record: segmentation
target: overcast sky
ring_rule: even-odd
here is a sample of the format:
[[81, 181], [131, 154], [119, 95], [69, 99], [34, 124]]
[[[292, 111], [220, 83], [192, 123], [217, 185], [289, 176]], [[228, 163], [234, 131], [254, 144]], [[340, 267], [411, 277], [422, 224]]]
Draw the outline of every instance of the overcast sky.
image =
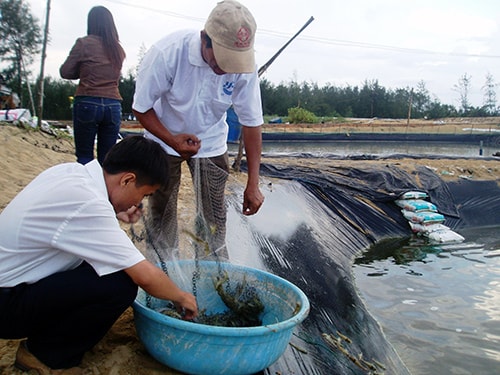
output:
[[[335, 86], [362, 86], [365, 80], [378, 80], [378, 84], [388, 89], [414, 87], [422, 80], [431, 95], [443, 103], [459, 107], [459, 93], [453, 89], [464, 75], [471, 77], [470, 103], [475, 106], [482, 106], [487, 73], [491, 74], [496, 82], [500, 82], [500, 0], [421, 0], [417, 1], [397, 0], [247, 0], [242, 2], [253, 13], [258, 25], [255, 49], [258, 67], [262, 66], [313, 16], [315, 20], [286, 48], [263, 76], [274, 84], [307, 81], [322, 86], [329, 83]], [[141, 46], [148, 48], [156, 41], [168, 33], [185, 28], [202, 29], [206, 18], [217, 2], [209, 0], [51, 0], [50, 22], [50, 43], [47, 48], [45, 75], [59, 77], [58, 70], [77, 38], [86, 35], [87, 13], [93, 5], [105, 5], [113, 14], [127, 58], [123, 70], [124, 74], [138, 65]], [[24, 0], [31, 5], [32, 14], [44, 25], [47, 0]], [[35, 64], [32, 68], [37, 73], [40, 68]], [[497, 94], [500, 102], [500, 90]]]

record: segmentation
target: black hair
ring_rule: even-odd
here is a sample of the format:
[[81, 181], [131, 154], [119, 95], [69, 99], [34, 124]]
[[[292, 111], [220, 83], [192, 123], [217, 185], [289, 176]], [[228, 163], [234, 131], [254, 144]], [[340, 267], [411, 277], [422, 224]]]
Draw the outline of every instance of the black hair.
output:
[[139, 135], [126, 137], [111, 148], [104, 159], [102, 166], [105, 171], [110, 174], [116, 174], [124, 172], [133, 172], [137, 179], [136, 186], [149, 185], [157, 185], [155, 184], [165, 185], [168, 181], [169, 176], [168, 171], [168, 156], [159, 143]]
[[103, 43], [107, 54], [113, 65], [121, 69], [123, 61], [125, 57], [125, 53], [120, 43], [117, 29], [116, 28], [113, 17], [110, 11], [103, 6], [94, 6], [89, 12], [87, 22], [87, 35], [95, 35], [100, 37]]

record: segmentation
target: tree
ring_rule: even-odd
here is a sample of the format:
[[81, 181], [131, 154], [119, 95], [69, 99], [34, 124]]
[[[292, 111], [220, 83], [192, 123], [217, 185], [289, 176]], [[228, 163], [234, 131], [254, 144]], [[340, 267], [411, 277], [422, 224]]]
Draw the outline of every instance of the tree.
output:
[[387, 96], [386, 100], [385, 109], [381, 116], [383, 117], [396, 118], [405, 118], [409, 117], [409, 110], [411, 112], [412, 105], [413, 99], [413, 89], [409, 88], [398, 88], [400, 89], [391, 90]]
[[[0, 0], [0, 39], [2, 42], [0, 45], [0, 57], [1, 61], [7, 64], [2, 73], [14, 91], [22, 93], [23, 79], [27, 81], [28, 72], [27, 68], [33, 61], [33, 56], [39, 53], [42, 37], [38, 19], [32, 16], [30, 6], [21, 0]], [[20, 99], [23, 101], [22, 94]]]
[[460, 108], [463, 114], [467, 114], [470, 111], [469, 94], [471, 87], [471, 76], [468, 76], [466, 72], [459, 80], [457, 84], [454, 85], [454, 90], [458, 92], [460, 96]]
[[370, 80], [365, 80], [362, 88], [360, 92], [360, 101], [364, 104], [364, 108], [362, 112], [360, 117], [370, 118], [375, 117], [384, 117], [384, 108], [383, 108], [386, 103], [386, 91], [379, 83], [377, 79], [369, 81]]
[[493, 76], [487, 72], [485, 85], [482, 87], [483, 95], [484, 93], [483, 105], [487, 113], [488, 114], [493, 116], [497, 114], [496, 102], [497, 102], [496, 96], [496, 92], [495, 90], [498, 85], [494, 80]]
[[277, 109], [279, 104], [279, 98], [275, 95], [272, 94], [275, 92], [275, 87], [271, 82], [264, 78], [260, 80], [260, 85], [262, 101], [263, 113], [271, 115], [278, 115]]
[[417, 83], [417, 87], [413, 97], [413, 107], [415, 116], [427, 116], [431, 105], [431, 101], [430, 94], [426, 86], [425, 82], [422, 80]]
[[44, 77], [44, 100], [43, 104], [44, 108], [43, 112], [45, 118], [53, 120], [71, 120], [72, 118], [71, 98], [75, 93], [77, 85], [73, 82], [68, 80], [56, 79], [49, 77]]
[[454, 106], [448, 105], [444, 105], [439, 102], [440, 101], [435, 100], [429, 104], [428, 113], [428, 115], [427, 115], [429, 119], [436, 119], [450, 117], [455, 117], [458, 115], [456, 110]]
[[121, 76], [119, 84], [119, 90], [121, 95], [123, 99], [122, 104], [122, 110], [123, 114], [132, 114], [133, 97], [135, 90], [135, 77], [129, 71], [128, 77]]
[[142, 62], [144, 57], [148, 51], [148, 50], [145, 44], [143, 42], [140, 46], [138, 54], [138, 63], [132, 75], [135, 77]]

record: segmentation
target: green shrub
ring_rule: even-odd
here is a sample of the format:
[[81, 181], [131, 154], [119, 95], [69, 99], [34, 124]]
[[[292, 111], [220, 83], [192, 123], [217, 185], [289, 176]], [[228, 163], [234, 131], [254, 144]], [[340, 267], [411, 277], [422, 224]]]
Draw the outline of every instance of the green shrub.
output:
[[288, 108], [288, 119], [290, 123], [316, 123], [319, 121], [318, 120], [315, 114], [302, 108], [298, 107]]

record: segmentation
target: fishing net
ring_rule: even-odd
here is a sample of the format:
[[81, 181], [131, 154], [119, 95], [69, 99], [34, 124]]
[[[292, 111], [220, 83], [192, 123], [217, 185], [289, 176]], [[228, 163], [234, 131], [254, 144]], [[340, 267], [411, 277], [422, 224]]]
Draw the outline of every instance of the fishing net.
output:
[[[184, 162], [182, 166], [182, 174], [173, 186], [174, 194], [160, 194], [160, 197], [150, 197], [148, 205], [144, 208], [145, 212], [142, 228], [131, 226], [132, 239], [143, 252], [148, 260], [160, 266], [165, 273], [170, 274], [167, 266], [186, 259], [194, 259], [196, 266], [191, 275], [185, 275], [185, 278], [190, 279], [190, 292], [198, 297], [198, 283], [200, 276], [199, 262], [208, 260], [217, 262], [217, 272], [211, 275], [213, 287], [228, 309], [214, 313], [199, 305], [199, 315], [194, 321], [198, 323], [218, 326], [235, 327], [261, 326], [260, 316], [264, 309], [256, 288], [247, 283], [245, 279], [233, 280], [222, 265], [229, 260], [225, 239], [226, 233], [226, 206], [224, 197], [226, 183], [229, 177], [228, 169], [217, 165], [210, 160], [196, 158], [188, 161], [189, 173]], [[176, 311], [174, 304], [168, 303], [156, 310], [171, 317], [182, 318]], [[173, 174], [173, 181], [177, 176]]]

